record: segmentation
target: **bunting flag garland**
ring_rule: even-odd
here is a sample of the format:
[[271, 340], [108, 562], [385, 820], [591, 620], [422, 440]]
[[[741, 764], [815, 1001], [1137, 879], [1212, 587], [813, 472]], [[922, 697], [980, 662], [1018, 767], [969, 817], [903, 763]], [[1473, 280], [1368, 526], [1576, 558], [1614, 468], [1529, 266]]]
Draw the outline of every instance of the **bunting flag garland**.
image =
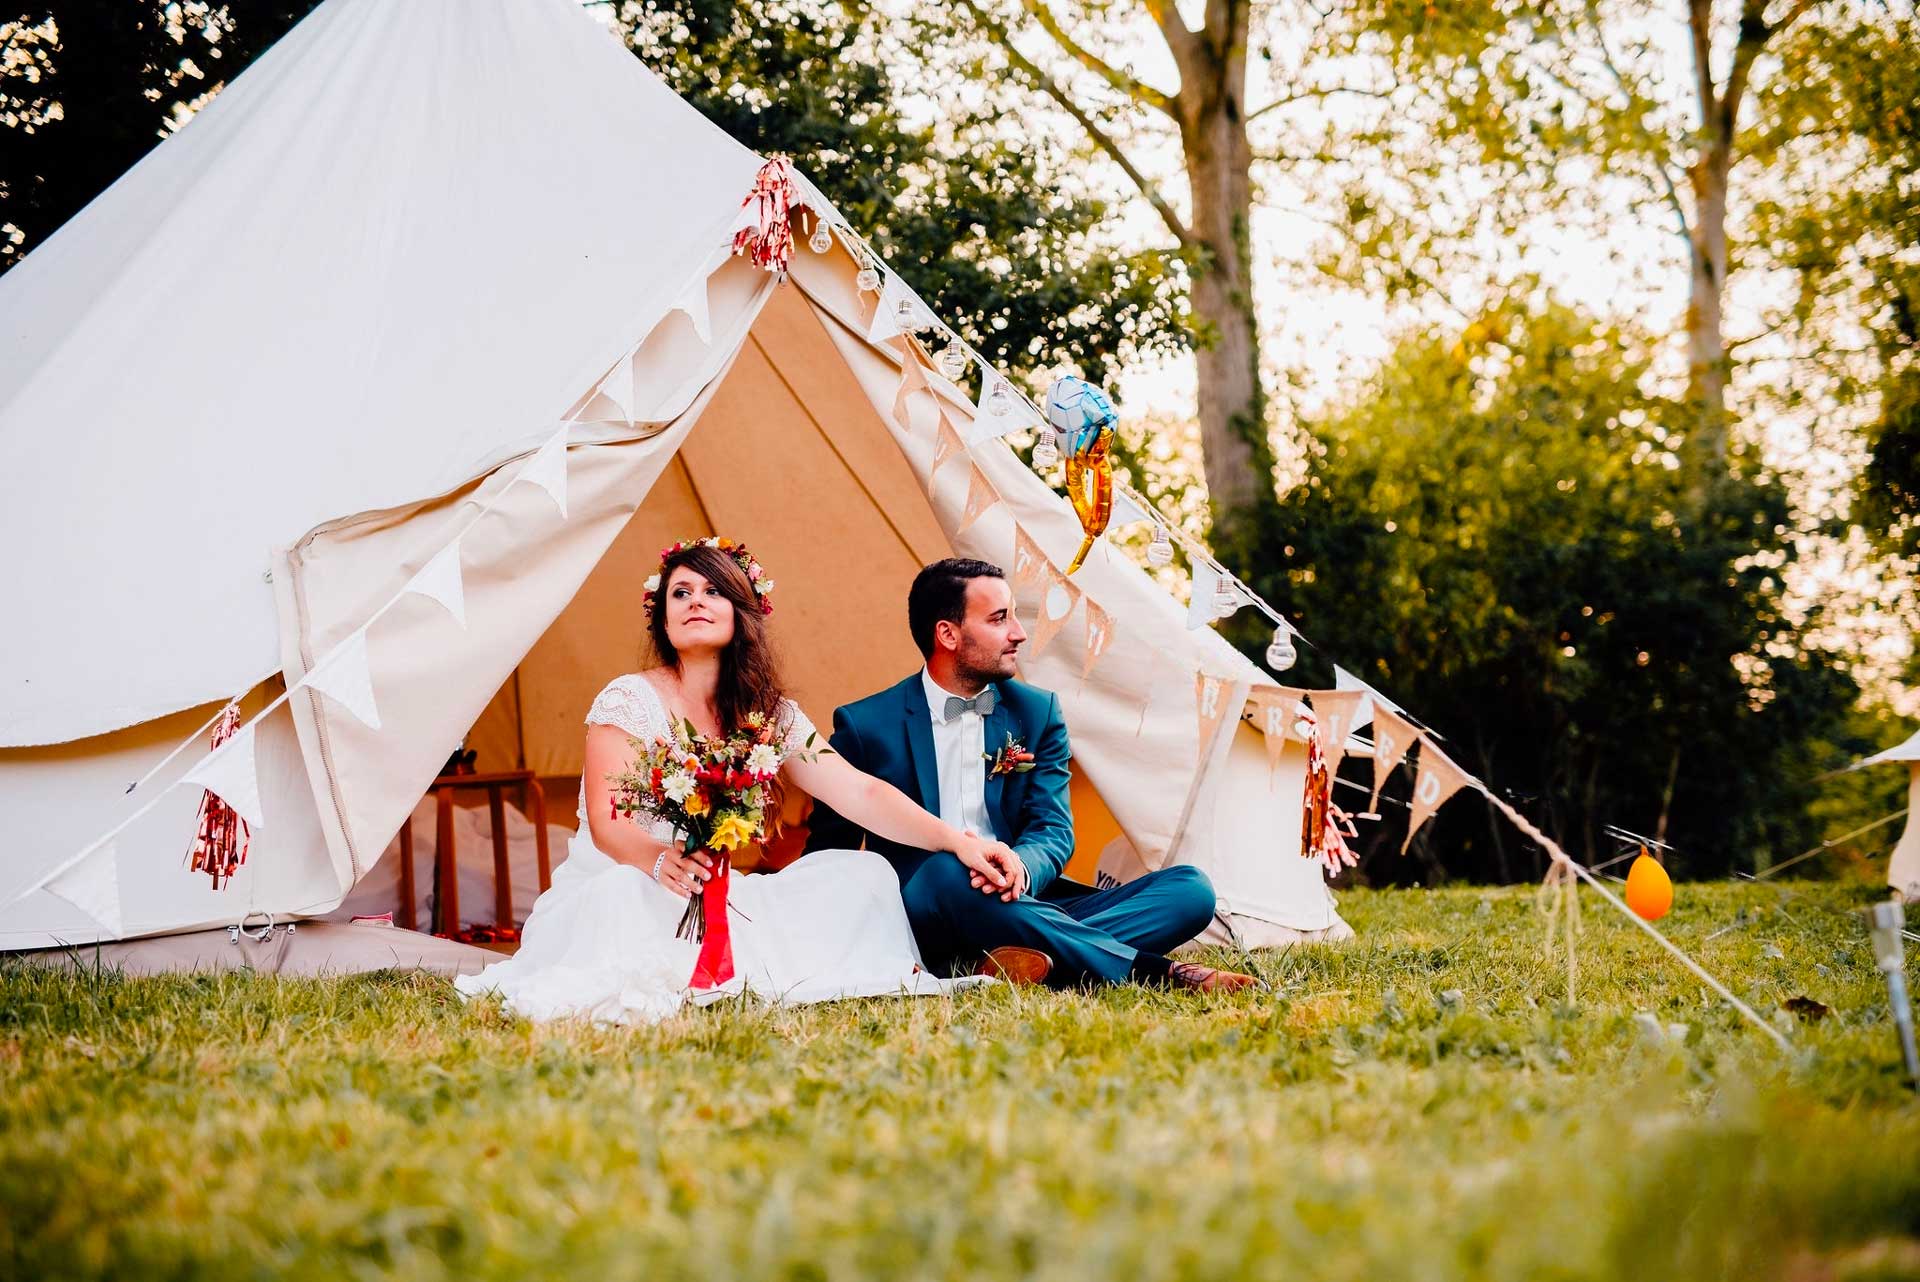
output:
[[1263, 734], [1270, 769], [1276, 768], [1288, 738], [1293, 731], [1308, 691], [1287, 687], [1266, 687], [1255, 691], [1253, 702], [1258, 711], [1256, 724]]
[[1107, 650], [1113, 636], [1113, 622], [1111, 616], [1090, 597], [1083, 595], [1086, 630], [1086, 640], [1081, 678], [1085, 680]]
[[118, 938], [124, 934], [124, 921], [119, 888], [117, 846], [110, 838], [67, 868], [48, 880], [42, 888], [83, 912], [111, 936]]
[[557, 506], [562, 520], [568, 516], [566, 462], [568, 425], [563, 423], [549, 439], [529, 460], [508, 487], [524, 482], [536, 485], [547, 492]]
[[1025, 529], [1016, 523], [1014, 529], [1013, 581], [1017, 596], [1024, 597], [1044, 589], [1048, 584], [1049, 561]]
[[1406, 854], [1414, 835], [1445, 801], [1469, 781], [1468, 776], [1427, 738], [1422, 736], [1420, 740], [1418, 764], [1407, 833], [1401, 853]]
[[940, 467], [949, 460], [965, 453], [966, 445], [946, 414], [939, 413], [934, 454], [929, 474], [929, 488]]
[[1196, 673], [1196, 698], [1199, 734], [1197, 756], [1203, 761], [1218, 728], [1226, 715], [1230, 681], [1203, 673]]
[[1000, 496], [977, 466], [970, 466], [970, 472], [968, 492], [961, 520], [956, 528], [955, 534], [963, 532], [976, 522], [985, 512], [1000, 502]]
[[432, 558], [402, 589], [403, 593], [416, 593], [438, 602], [464, 630], [467, 626], [464, 605], [464, 589], [460, 558], [460, 542], [457, 538]]
[[931, 389], [926, 377], [926, 371], [910, 350], [902, 365], [902, 374], [892, 410], [894, 420], [903, 430], [912, 431], [910, 399], [915, 393], [924, 392], [931, 395]]
[[1047, 576], [1051, 581], [1042, 594], [1031, 639], [1030, 653], [1037, 657], [1065, 626], [1083, 595], [1074, 583], [1049, 564], [1046, 568]]
[[708, 294], [708, 273], [702, 272], [687, 286], [669, 309], [669, 314], [673, 311], [685, 312], [692, 324], [696, 334], [703, 344], [711, 345], [712, 340]]
[[1330, 775], [1336, 776], [1347, 747], [1347, 742], [1361, 703], [1367, 696], [1364, 691], [1336, 691], [1312, 691], [1311, 698], [1321, 732], [1322, 743]]
[[212, 732], [213, 751], [185, 773], [182, 783], [198, 783], [205, 789], [198, 809], [195, 836], [188, 855], [191, 870], [208, 872], [216, 890], [244, 864], [253, 827], [261, 826], [262, 817], [255, 753], [255, 726], [239, 724], [239, 702], [235, 699], [223, 712]]
[[331, 651], [305, 677], [302, 683], [331, 697], [370, 729], [380, 730], [381, 722], [372, 686], [366, 631], [364, 627], [354, 632]]
[[1420, 735], [1418, 730], [1395, 712], [1384, 706], [1376, 706], [1375, 711], [1373, 741], [1373, 784], [1369, 808], [1376, 811], [1382, 786], [1391, 773], [1404, 759]]

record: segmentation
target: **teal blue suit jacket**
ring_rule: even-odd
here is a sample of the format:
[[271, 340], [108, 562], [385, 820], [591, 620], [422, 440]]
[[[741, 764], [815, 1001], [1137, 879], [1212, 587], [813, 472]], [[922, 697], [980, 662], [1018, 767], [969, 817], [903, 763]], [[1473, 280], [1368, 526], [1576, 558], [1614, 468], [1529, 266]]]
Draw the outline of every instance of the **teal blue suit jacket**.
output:
[[[1069, 739], [1056, 695], [1013, 679], [995, 683], [998, 702], [984, 724], [984, 743], [990, 755], [1005, 746], [1009, 734], [1036, 757], [1032, 771], [989, 777], [985, 785], [985, 809], [998, 837], [1017, 852], [1030, 873], [1030, 894], [1038, 895], [1065, 867], [1074, 850], [1074, 829], [1069, 796]], [[831, 747], [856, 768], [887, 781], [934, 814], [939, 813], [939, 785], [931, 722], [921, 675], [918, 671], [895, 686], [835, 710]], [[905, 879], [929, 853], [872, 835], [823, 804], [815, 803], [807, 850], [871, 848], [888, 858]]]

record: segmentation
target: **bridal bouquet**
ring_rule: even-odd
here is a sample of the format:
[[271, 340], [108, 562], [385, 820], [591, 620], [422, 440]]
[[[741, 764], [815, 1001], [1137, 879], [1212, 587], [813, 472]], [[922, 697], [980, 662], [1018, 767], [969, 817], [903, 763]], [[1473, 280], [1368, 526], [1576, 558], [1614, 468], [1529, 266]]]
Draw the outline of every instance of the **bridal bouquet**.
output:
[[[662, 736], [649, 743], [630, 739], [636, 755], [626, 771], [611, 776], [613, 813], [631, 818], [640, 813], [672, 826], [688, 855], [705, 848], [720, 855], [710, 879], [692, 893], [675, 935], [701, 944], [691, 986], [703, 990], [726, 982], [734, 974], [726, 905], [732, 851], [772, 837], [780, 816], [772, 812], [770, 784], [783, 762], [778, 742], [783, 730], [775, 720], [755, 712], [740, 730], [725, 736], [703, 736], [684, 720], [672, 737]], [[810, 735], [801, 755], [811, 756], [816, 736]]]

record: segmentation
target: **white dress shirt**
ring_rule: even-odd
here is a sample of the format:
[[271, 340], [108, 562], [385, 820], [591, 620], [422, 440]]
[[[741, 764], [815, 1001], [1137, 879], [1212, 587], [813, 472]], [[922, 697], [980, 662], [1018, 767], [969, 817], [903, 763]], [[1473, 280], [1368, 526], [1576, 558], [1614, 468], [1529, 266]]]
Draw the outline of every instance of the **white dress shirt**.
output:
[[939, 816], [946, 824], [992, 839], [998, 836], [988, 816], [984, 794], [986, 778], [984, 718], [974, 711], [963, 712], [951, 721], [946, 718], [946, 699], [959, 693], [944, 689], [923, 667], [922, 678], [929, 710], [937, 765]]

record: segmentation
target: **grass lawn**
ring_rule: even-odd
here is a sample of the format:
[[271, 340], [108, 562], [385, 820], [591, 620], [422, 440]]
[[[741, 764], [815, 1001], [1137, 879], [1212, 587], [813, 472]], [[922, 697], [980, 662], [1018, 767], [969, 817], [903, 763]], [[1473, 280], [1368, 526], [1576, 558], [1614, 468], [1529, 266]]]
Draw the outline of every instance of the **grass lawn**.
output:
[[[444, 980], [391, 973], [314, 982], [237, 977], [133, 980], [0, 964], [0, 1278], [422, 1277], [532, 1279], [1024, 1278], [1920, 1278], [1920, 1106], [1905, 1083], [1863, 924], [1841, 912], [1870, 898], [1865, 887], [1682, 885], [1670, 934], [1766, 1015], [1800, 994], [1831, 1007], [1817, 1023], [1796, 1017], [1786, 1057], [1588, 894], [1576, 1002], [1567, 1004], [1564, 965], [1542, 960], [1542, 923], [1527, 889], [1357, 892], [1342, 899], [1358, 943], [1260, 957], [1276, 992], [1207, 998], [1123, 988], [1095, 994], [1000, 990], [940, 1001], [868, 1001], [789, 1011], [720, 1005], [641, 1032], [531, 1025], [458, 1000]], [[1640, 1010], [1689, 1027], [1683, 1043], [1651, 1046], [1632, 1018]]]

